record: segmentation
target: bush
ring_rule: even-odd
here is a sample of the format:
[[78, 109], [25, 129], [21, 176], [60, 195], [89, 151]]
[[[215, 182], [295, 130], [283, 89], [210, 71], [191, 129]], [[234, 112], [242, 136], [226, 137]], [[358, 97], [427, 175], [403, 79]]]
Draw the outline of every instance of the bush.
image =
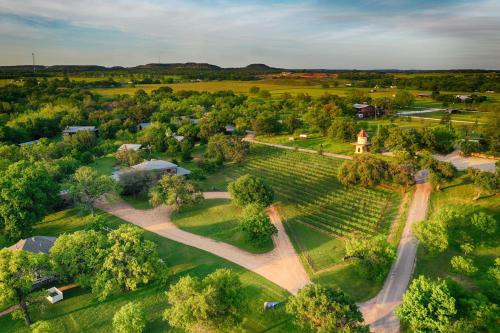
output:
[[495, 218], [494, 217], [483, 212], [479, 212], [481, 213], [476, 213], [471, 217], [471, 221], [472, 225], [478, 229], [479, 231], [484, 232], [488, 234], [494, 234], [496, 230], [496, 226], [497, 222]]
[[450, 262], [452, 267], [456, 272], [461, 273], [467, 275], [471, 275], [477, 272], [478, 268], [474, 266], [474, 264], [471, 258], [467, 258], [462, 256], [453, 256]]
[[413, 231], [415, 235], [419, 241], [430, 253], [434, 254], [439, 253], [445, 251], [448, 247], [448, 235], [446, 227], [443, 223], [432, 221], [421, 221], [413, 224]]
[[148, 193], [156, 178], [152, 172], [143, 170], [132, 170], [122, 173], [120, 176], [119, 183], [122, 190], [122, 194], [127, 195], [133, 195], [135, 196], [142, 193]]
[[274, 192], [262, 179], [247, 174], [238, 178], [236, 181], [232, 182], [228, 185], [228, 189], [231, 194], [232, 200], [238, 205], [243, 206], [254, 203], [265, 207], [271, 204], [274, 198]]
[[143, 308], [139, 303], [130, 302], [120, 308], [115, 314], [113, 318], [113, 331], [116, 333], [139, 333], [143, 332], [146, 325], [145, 315]]

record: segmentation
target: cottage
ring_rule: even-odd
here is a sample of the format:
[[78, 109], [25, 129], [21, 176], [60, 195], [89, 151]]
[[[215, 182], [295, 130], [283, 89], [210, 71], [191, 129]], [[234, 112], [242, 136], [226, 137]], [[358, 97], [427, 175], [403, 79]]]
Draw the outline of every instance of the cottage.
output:
[[119, 181], [122, 174], [132, 171], [147, 171], [158, 172], [164, 174], [168, 174], [185, 176], [190, 174], [190, 171], [168, 161], [163, 160], [159, 160], [152, 159], [152, 160], [143, 162], [126, 169], [120, 170], [113, 172], [111, 177], [117, 181]]
[[41, 140], [39, 139], [35, 140], [29, 141], [26, 142], [20, 143], [17, 145], [21, 147], [25, 146], [29, 146], [39, 142]]
[[68, 135], [74, 134], [81, 131], [97, 132], [97, 128], [94, 126], [68, 126], [70, 127], [66, 127], [63, 131], [63, 134], [70, 134]]
[[150, 126], [151, 124], [151, 122], [142, 122], [144, 123], [140, 123], [138, 126], [139, 130], [142, 130]]
[[48, 254], [50, 250], [53, 246], [56, 239], [55, 237], [43, 236], [34, 236], [29, 238], [20, 240], [15, 244], [9, 247], [10, 250], [17, 251], [21, 250], [30, 252], [35, 253], [43, 253]]
[[420, 93], [416, 95], [416, 97], [421, 98], [431, 98], [432, 96], [432, 94], [430, 93]]
[[128, 150], [139, 151], [141, 149], [142, 145], [140, 144], [122, 144], [118, 149], [118, 151], [125, 150], [125, 149]]
[[353, 103], [353, 107], [356, 111], [356, 116], [359, 118], [369, 118], [375, 116], [375, 109], [373, 106], [366, 104], [355, 103], [354, 105]]
[[360, 154], [363, 153], [368, 152], [369, 145], [370, 145], [368, 141], [368, 136], [367, 132], [363, 129], [358, 133], [357, 138], [357, 142], [353, 144], [356, 146], [355, 151], [356, 154]]
[[456, 95], [456, 97], [459, 101], [460, 99], [460, 102], [464, 103], [472, 98], [468, 95]]

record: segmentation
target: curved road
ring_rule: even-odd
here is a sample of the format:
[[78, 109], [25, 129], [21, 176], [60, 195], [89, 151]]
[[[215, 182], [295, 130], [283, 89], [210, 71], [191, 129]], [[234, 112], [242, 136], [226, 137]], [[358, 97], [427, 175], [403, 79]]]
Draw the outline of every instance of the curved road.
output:
[[[285, 231], [279, 215], [274, 206], [268, 209], [269, 217], [278, 230], [277, 234], [272, 237], [275, 247], [272, 251], [262, 254], [252, 254], [229, 244], [187, 232], [177, 227], [170, 219], [171, 210], [167, 205], [148, 210], [138, 210], [122, 201], [114, 203], [99, 202], [96, 206], [101, 209], [120, 218], [166, 238], [206, 251], [233, 262], [258, 274], [275, 283], [293, 294], [310, 282], [309, 278], [302, 265]], [[204, 192], [204, 199], [230, 199], [228, 192]]]
[[426, 217], [431, 189], [430, 183], [418, 183], [409, 210], [406, 224], [398, 247], [396, 260], [393, 264], [383, 287], [376, 297], [366, 302], [359, 305], [366, 323], [369, 324], [372, 332], [394, 333], [399, 332], [400, 324], [398, 318], [394, 315], [394, 310], [400, 303], [410, 281], [413, 272], [416, 256], [417, 247], [418, 243], [412, 232], [411, 228], [414, 223], [425, 219]]

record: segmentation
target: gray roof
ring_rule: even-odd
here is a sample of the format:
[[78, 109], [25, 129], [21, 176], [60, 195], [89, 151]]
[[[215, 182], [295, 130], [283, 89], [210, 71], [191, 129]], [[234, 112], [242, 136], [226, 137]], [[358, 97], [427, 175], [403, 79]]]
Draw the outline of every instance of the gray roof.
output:
[[151, 125], [151, 122], [142, 122], [144, 123], [140, 123], [139, 126], [140, 129], [143, 129]]
[[367, 104], [362, 104], [356, 103], [352, 105], [354, 106], [353, 107], [357, 109], [359, 109], [369, 107], [369, 105]]
[[89, 131], [93, 132], [96, 131], [96, 127], [94, 126], [68, 126], [70, 127], [66, 127], [63, 131], [63, 133], [76, 133], [80, 131]]
[[117, 149], [120, 150], [125, 150], [123, 149], [138, 151], [143, 146], [140, 144], [123, 144]]
[[48, 253], [54, 244], [56, 237], [42, 236], [36, 236], [21, 240], [8, 248], [14, 251], [18, 250], [22, 250], [31, 252], [36, 253]]
[[157, 160], [153, 159], [149, 161], [145, 161], [139, 164], [132, 166], [131, 168], [138, 170], [161, 170], [166, 169], [175, 168], [178, 166], [175, 164], [167, 161], [161, 160]]
[[34, 144], [40, 141], [40, 139], [36, 139], [38, 140], [34, 140], [21, 143], [18, 144], [20, 147]]

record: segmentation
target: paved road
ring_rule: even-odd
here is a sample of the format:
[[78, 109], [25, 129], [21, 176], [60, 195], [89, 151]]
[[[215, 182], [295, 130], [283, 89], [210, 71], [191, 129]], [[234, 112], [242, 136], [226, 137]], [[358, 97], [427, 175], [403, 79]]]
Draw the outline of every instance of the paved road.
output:
[[[285, 149], [290, 150], [295, 150], [295, 147], [278, 144], [274, 144], [270, 143], [262, 142], [255, 139], [254, 136], [248, 135], [242, 140], [252, 143], [269, 146], [277, 148]], [[337, 158], [351, 160], [353, 159], [353, 157], [348, 155], [338, 154], [327, 152], [323, 152], [324, 156]], [[317, 150], [301, 148], [298, 148], [298, 151], [303, 152], [315, 154], [319, 154]]]
[[366, 323], [370, 324], [371, 331], [387, 333], [399, 332], [400, 323], [398, 319], [394, 314], [394, 309], [400, 304], [403, 295], [406, 290], [412, 275], [416, 257], [417, 245], [417, 241], [413, 235], [411, 228], [414, 223], [425, 219], [426, 217], [431, 189], [430, 183], [418, 183], [410, 207], [406, 224], [397, 251], [397, 258], [392, 267], [382, 289], [376, 297], [359, 305], [362, 312]]
[[[232, 245], [194, 234], [179, 229], [170, 219], [171, 208], [163, 206], [148, 210], [138, 210], [121, 201], [114, 203], [99, 202], [97, 207], [123, 219], [166, 238], [207, 251], [237, 264], [262, 276], [294, 294], [301, 288], [311, 282], [301, 263], [285, 231], [279, 215], [274, 207], [268, 208], [268, 213], [272, 222], [278, 230], [278, 234], [272, 237], [275, 247], [271, 252], [263, 254], [253, 254], [242, 250]], [[204, 197], [208, 199], [229, 198], [229, 192], [205, 192]]]
[[464, 170], [468, 168], [474, 168], [479, 169], [485, 171], [495, 172], [496, 168], [495, 164], [497, 160], [477, 157], [465, 157], [460, 155], [460, 151], [456, 150], [451, 153], [447, 155], [443, 155], [437, 154], [433, 155], [435, 159], [442, 161], [449, 162], [453, 164], [458, 170]]

